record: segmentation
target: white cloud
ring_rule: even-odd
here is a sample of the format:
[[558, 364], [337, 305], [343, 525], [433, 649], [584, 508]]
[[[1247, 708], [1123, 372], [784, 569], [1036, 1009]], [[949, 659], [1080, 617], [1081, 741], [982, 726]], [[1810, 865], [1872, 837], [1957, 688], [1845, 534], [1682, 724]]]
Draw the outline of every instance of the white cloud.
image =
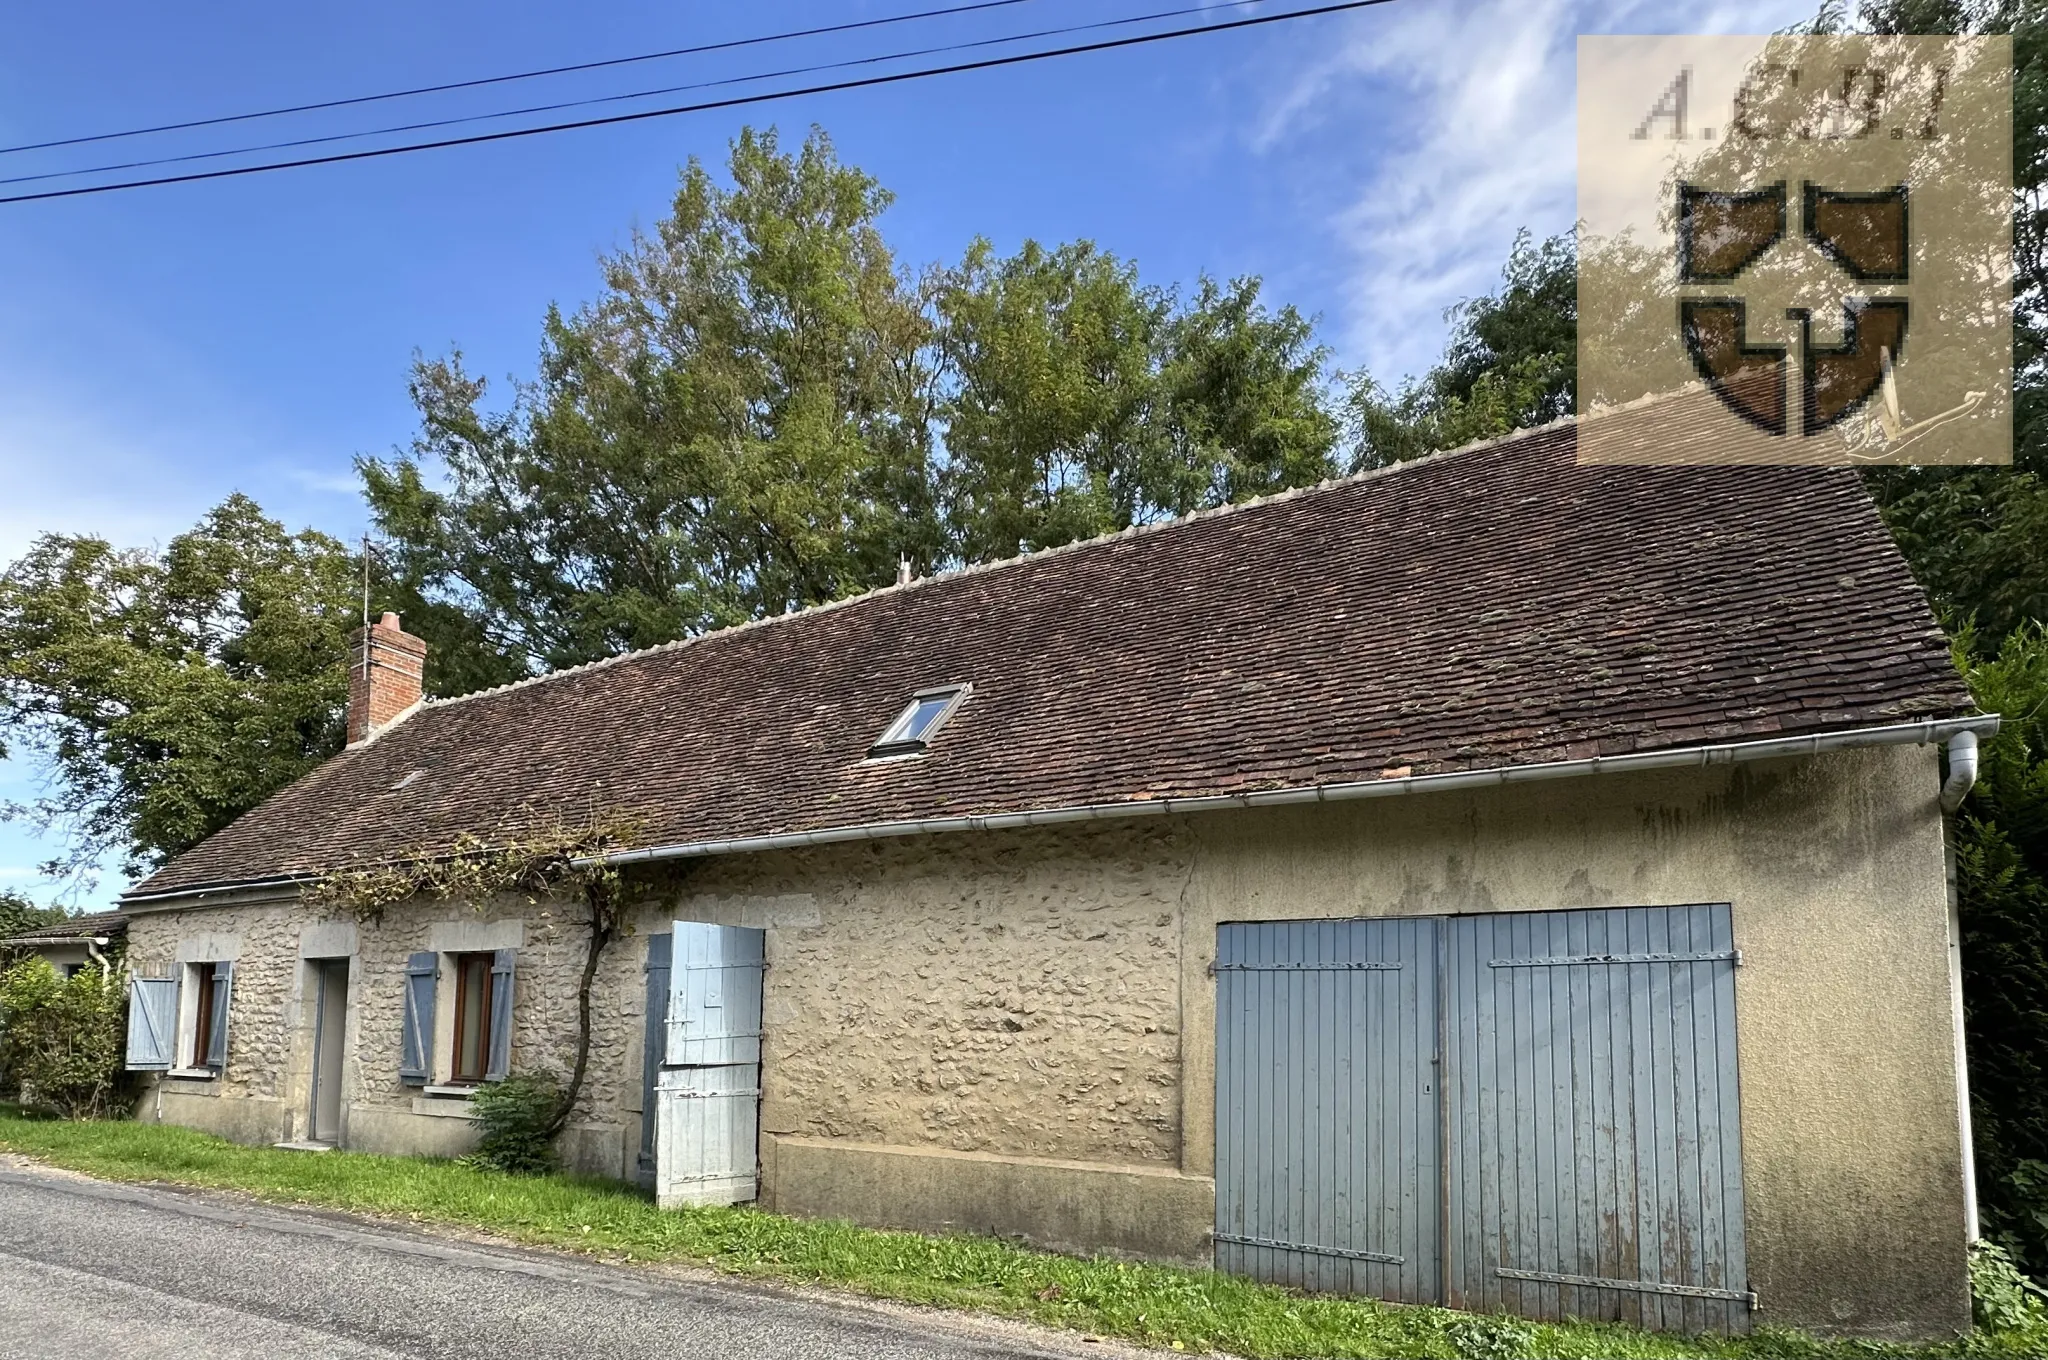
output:
[[[1472, 3], [1397, 4], [1372, 12], [1378, 22], [1353, 23], [1347, 43], [1301, 73], [1272, 99], [1252, 138], [1259, 149], [1274, 155], [1345, 118], [1377, 147], [1368, 182], [1332, 213], [1330, 229], [1352, 265], [1344, 315], [1336, 319], [1339, 349], [1386, 380], [1426, 368], [1442, 346], [1444, 308], [1492, 287], [1517, 230], [1526, 227], [1541, 237], [1569, 230], [1575, 214], [1575, 39], [1581, 32], [1670, 31], [1670, 12], [1641, 0], [1476, 0]], [[1812, 0], [1732, 0], [1689, 15], [1681, 26], [1699, 32], [1769, 32], [1811, 17]]]
[[362, 489], [362, 479], [351, 469], [340, 473], [329, 469], [304, 467], [285, 468], [285, 476], [296, 485], [320, 493], [354, 498], [360, 496]]

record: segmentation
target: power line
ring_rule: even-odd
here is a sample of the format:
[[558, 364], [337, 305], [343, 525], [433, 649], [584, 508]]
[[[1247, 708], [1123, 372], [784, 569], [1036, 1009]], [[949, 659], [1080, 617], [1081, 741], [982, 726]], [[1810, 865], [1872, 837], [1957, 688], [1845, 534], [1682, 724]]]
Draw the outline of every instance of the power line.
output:
[[[208, 151], [0, 178], [0, 185], [30, 183], [171, 164], [178, 164], [323, 144], [621, 102], [657, 96], [862, 66], [1170, 19], [1211, 11], [1214, 5], [1202, 4], [1130, 17], [1055, 27], [1022, 33], [685, 84], [492, 112]], [[1235, 5], [1254, 4], [1262, 0], [1230, 0]]]
[[727, 50], [1013, 6], [1030, 0], [982, 0], [972, 3], [900, 15], [790, 31], [695, 46], [333, 100], [6, 147], [0, 147], [0, 155], [92, 143], [338, 108], [678, 57]]
[[498, 142], [514, 139], [757, 104], [792, 98], [894, 84], [923, 78], [1007, 67], [1050, 59], [1132, 47], [1184, 37], [1205, 35], [1379, 6], [1393, 0], [1346, 0], [1310, 8], [1078, 45], [856, 79], [562, 123], [261, 164], [0, 197], [0, 205], [107, 193], [129, 189], [221, 179], [275, 171], [365, 160], [415, 152]]

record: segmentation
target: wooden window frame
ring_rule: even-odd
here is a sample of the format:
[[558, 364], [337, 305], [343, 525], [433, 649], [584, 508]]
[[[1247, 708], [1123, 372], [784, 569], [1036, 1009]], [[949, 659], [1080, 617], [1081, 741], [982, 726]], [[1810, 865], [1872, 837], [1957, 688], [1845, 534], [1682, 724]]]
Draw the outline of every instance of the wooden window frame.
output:
[[211, 1047], [215, 991], [217, 987], [216, 966], [211, 962], [188, 965], [196, 976], [192, 1051], [190, 1055], [189, 1067], [193, 1069], [210, 1068], [208, 1057]]
[[[450, 954], [455, 978], [449, 1085], [481, 1085], [486, 1081], [489, 1068], [494, 1005], [496, 1001], [493, 971], [494, 954], [486, 951]], [[481, 986], [482, 992], [477, 1018], [477, 1034], [471, 1035], [466, 1024], [470, 993], [473, 986]], [[465, 1047], [475, 1048], [474, 1072], [464, 1066]]]

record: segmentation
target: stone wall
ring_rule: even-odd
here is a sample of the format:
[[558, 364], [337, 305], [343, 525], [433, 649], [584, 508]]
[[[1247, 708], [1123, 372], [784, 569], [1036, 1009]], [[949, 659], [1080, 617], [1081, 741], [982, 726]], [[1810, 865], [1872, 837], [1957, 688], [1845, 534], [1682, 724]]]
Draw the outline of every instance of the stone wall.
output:
[[[346, 923], [352, 961], [344, 1076], [346, 1142], [379, 1151], [458, 1153], [474, 1142], [465, 1101], [425, 1094], [399, 1080], [405, 959], [413, 952], [515, 947], [513, 1070], [549, 1069], [567, 1075], [574, 1058], [576, 993], [588, 939], [579, 904], [505, 898], [477, 905], [427, 902], [391, 911], [380, 922]], [[227, 1062], [219, 1080], [165, 1077], [165, 1116], [254, 1141], [283, 1141], [307, 1136], [313, 1028], [311, 978], [304, 959], [329, 952], [334, 913], [291, 900], [136, 914], [130, 933], [130, 964], [139, 976], [165, 976], [185, 960], [230, 958], [235, 962]], [[638, 964], [623, 945], [615, 948], [593, 991], [592, 1077], [572, 1119], [567, 1149], [579, 1169], [623, 1177], [629, 1131], [637, 1135], [637, 1082], [629, 1109], [623, 1108], [619, 1074], [638, 1061]], [[140, 1107], [151, 1115], [159, 1108], [153, 1092]], [[225, 1109], [242, 1101], [255, 1108]]]
[[[626, 1176], [640, 1144], [645, 936], [680, 918], [767, 930], [761, 1191], [768, 1207], [904, 1227], [1008, 1232], [1053, 1245], [1202, 1260], [1213, 1207], [1214, 945], [1217, 922], [1730, 901], [1745, 964], [1737, 978], [1750, 1274], [1770, 1320], [1876, 1334], [1930, 1334], [1966, 1324], [1962, 1161], [1935, 760], [1928, 748], [1889, 748], [1771, 764], [1584, 779], [1451, 794], [886, 841], [685, 862], [642, 881], [631, 936], [609, 951], [596, 984], [590, 1082], [565, 1149], [579, 1169]], [[459, 1152], [470, 1136], [459, 1106], [397, 1082], [403, 963], [413, 950], [518, 946], [516, 1069], [569, 1067], [585, 934], [576, 903], [401, 906], [357, 932], [347, 1142], [369, 1150]], [[310, 1046], [300, 948], [323, 930], [310, 907], [275, 903], [136, 915], [130, 953], [140, 969], [221, 940], [239, 950], [230, 1063], [224, 1082], [165, 1081], [164, 1117], [254, 1140], [303, 1128]]]
[[[959, 840], [940, 858], [925, 844], [903, 841], [717, 860], [643, 886], [629, 936], [608, 949], [595, 984], [589, 1078], [572, 1125], [571, 1160], [593, 1173], [627, 1176], [639, 1143], [646, 936], [678, 918], [767, 928], [763, 1132], [1103, 1163], [1180, 1164], [1179, 899], [1189, 874], [1188, 835], [1181, 823], [1133, 822], [1058, 832]], [[574, 1059], [576, 989], [588, 938], [579, 903], [502, 899], [475, 906], [421, 901], [355, 929], [346, 1119], [358, 1145], [422, 1152], [461, 1151], [469, 1133], [456, 1104], [399, 1082], [405, 960], [412, 952], [516, 947], [513, 1070], [569, 1071]], [[221, 1081], [167, 1081], [178, 1097], [275, 1101], [262, 1136], [304, 1136], [313, 1022], [301, 941], [315, 937], [334, 914], [288, 900], [139, 914], [131, 930], [131, 957], [142, 974], [163, 975], [175, 956], [236, 958], [229, 1060]], [[183, 1110], [177, 1117], [211, 1124], [229, 1112]]]

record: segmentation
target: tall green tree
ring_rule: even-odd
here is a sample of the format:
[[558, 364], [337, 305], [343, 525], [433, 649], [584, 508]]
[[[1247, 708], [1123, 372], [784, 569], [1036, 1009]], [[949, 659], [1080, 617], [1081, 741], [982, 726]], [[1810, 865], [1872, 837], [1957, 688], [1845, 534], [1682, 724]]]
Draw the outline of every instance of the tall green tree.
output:
[[552, 309], [545, 320], [539, 374], [500, 412], [485, 409], [486, 383], [466, 372], [459, 356], [417, 363], [411, 386], [422, 428], [410, 454], [360, 461], [367, 497], [401, 586], [434, 607], [419, 620], [444, 651], [467, 656], [464, 673], [429, 676], [436, 685], [567, 665], [818, 602], [891, 580], [901, 554], [929, 563], [945, 555], [932, 493], [930, 416], [935, 396], [925, 307], [876, 225], [891, 196], [869, 176], [840, 162], [822, 131], [786, 155], [772, 132], [744, 132], [731, 150], [729, 188], [692, 159], [665, 220], [604, 262], [603, 295], [571, 316]]
[[1180, 495], [1164, 498], [1177, 514], [1314, 484], [1334, 473], [1339, 424], [1328, 402], [1328, 350], [1316, 340], [1313, 321], [1288, 303], [1272, 310], [1261, 298], [1262, 284], [1257, 277], [1240, 277], [1225, 283], [1203, 276], [1191, 301], [1171, 320], [1161, 371], [1174, 454], [1169, 466], [1181, 474]]
[[1973, 660], [1971, 633], [1960, 638], [1959, 655], [1978, 706], [2003, 715], [2001, 731], [1983, 744], [1978, 782], [1960, 812], [1955, 827], [1957, 890], [1961, 911], [1968, 1054], [1977, 1167], [1984, 1228], [2037, 1276], [2048, 1277], [2048, 627], [2028, 622], [2008, 632], [1994, 654]]
[[1139, 284], [1135, 267], [1082, 242], [1049, 250], [1029, 241], [1014, 257], [998, 258], [986, 241], [975, 241], [960, 266], [946, 273], [938, 297], [943, 348], [955, 387], [944, 406], [948, 468], [947, 507], [961, 551], [969, 560], [1009, 557], [1020, 551], [1054, 545], [1132, 523], [1145, 512], [1141, 490], [1166, 457], [1154, 363], [1171, 304], [1162, 294]]
[[47, 797], [11, 812], [69, 832], [68, 849], [55, 869], [77, 869], [117, 853], [131, 873], [143, 872], [208, 835], [342, 746], [347, 634], [359, 622], [359, 561], [334, 539], [309, 530], [292, 535], [245, 496], [235, 494], [160, 552], [122, 549], [92, 536], [45, 534], [0, 576], [0, 740], [40, 761], [51, 781]]
[[411, 387], [422, 427], [408, 453], [358, 464], [393, 574], [392, 599], [432, 644], [428, 685], [441, 694], [652, 644], [887, 584], [906, 557], [919, 572], [1012, 554], [1316, 480], [1331, 472], [1336, 426], [1323, 401], [1325, 354], [1297, 310], [1266, 306], [1257, 280], [1201, 281], [1189, 299], [1140, 281], [1135, 266], [1085, 242], [1050, 248], [1031, 243], [1006, 259], [978, 241], [956, 267], [913, 271], [900, 264], [879, 227], [891, 196], [814, 130], [798, 151], [785, 151], [773, 132], [744, 132], [732, 147], [724, 183], [694, 160], [685, 170], [669, 216], [605, 263], [602, 296], [572, 315], [548, 312], [538, 375], [498, 410], [458, 355], [416, 364]]
[[1451, 330], [1442, 357], [1428, 372], [1392, 391], [1364, 372], [1353, 376], [1346, 407], [1354, 438], [1353, 467], [1378, 467], [1554, 420], [1573, 412], [1576, 399], [1576, 263], [1572, 240], [1562, 235], [1537, 243], [1526, 230], [1516, 236], [1497, 291], [1459, 302], [1445, 314]]
[[1878, 33], [2010, 33], [2014, 41], [2015, 309], [2014, 356], [2014, 464], [2009, 468], [1940, 467], [1876, 469], [1867, 481], [1922, 583], [1947, 614], [1973, 619], [1982, 643], [1991, 648], [2027, 620], [2048, 618], [2048, 200], [2048, 4], [2041, 0], [2003, 0], [1991, 3], [1951, 0], [1885, 0], [1862, 7], [1859, 27]]
[[[16, 893], [0, 890], [0, 942], [7, 936], [56, 923], [64, 918], [65, 914], [60, 908], [36, 906], [32, 901]], [[0, 950], [4, 950], [4, 943], [0, 943]]]
[[1332, 471], [1336, 426], [1323, 401], [1325, 351], [1314, 341], [1312, 324], [1292, 307], [1267, 308], [1257, 279], [1201, 280], [1191, 300], [1141, 281], [1135, 266], [1085, 241], [1049, 248], [1028, 240], [1015, 255], [999, 259], [986, 241], [976, 241], [960, 265], [942, 274], [936, 300], [946, 396], [940, 408], [947, 462], [943, 485], [944, 514], [955, 551], [966, 562], [996, 559], [1320, 480]]

